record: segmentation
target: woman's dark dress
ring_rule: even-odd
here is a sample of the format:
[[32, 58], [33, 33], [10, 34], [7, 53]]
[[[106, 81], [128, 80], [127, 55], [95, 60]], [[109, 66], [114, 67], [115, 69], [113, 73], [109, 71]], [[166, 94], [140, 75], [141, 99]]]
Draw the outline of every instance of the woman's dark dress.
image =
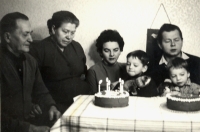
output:
[[86, 64], [86, 58], [83, 50], [81, 46], [78, 42], [74, 41], [73, 41], [66, 47], [65, 48], [63, 52], [60, 49], [57, 45], [55, 40], [51, 37], [48, 37], [38, 43], [32, 44], [30, 51], [30, 54], [34, 56], [38, 62], [41, 73], [45, 84], [49, 90], [54, 100], [56, 101], [58, 109], [63, 113], [73, 102], [73, 97], [74, 97], [80, 94], [88, 94], [89, 92], [89, 87], [85, 81], [84, 80], [84, 76], [87, 70]]

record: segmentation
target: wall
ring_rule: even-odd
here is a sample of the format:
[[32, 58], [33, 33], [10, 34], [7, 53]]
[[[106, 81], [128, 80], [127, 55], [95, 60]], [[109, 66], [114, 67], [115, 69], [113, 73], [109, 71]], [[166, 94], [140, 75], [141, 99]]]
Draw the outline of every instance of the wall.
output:
[[85, 52], [87, 58], [87, 62], [88, 68], [101, 58], [96, 53], [94, 45], [95, 39], [99, 36], [100, 32], [106, 29], [116, 29], [123, 36], [125, 43], [124, 51], [122, 53], [119, 59], [120, 62], [125, 62], [125, 58], [127, 53], [134, 50], [139, 49], [146, 50], [146, 36], [148, 28], [153, 28], [158, 29], [164, 23], [170, 23], [165, 13], [164, 8], [161, 7], [153, 24], [151, 24], [161, 3], [163, 3], [170, 19], [171, 23], [178, 25], [181, 29], [183, 33], [184, 41], [183, 51], [187, 52], [200, 57], [200, 15], [200, 0], [0, 0], [0, 19], [7, 13], [15, 11], [21, 12], [29, 16], [32, 26], [34, 32], [32, 37], [35, 39], [40, 39], [44, 38], [48, 36], [48, 32], [46, 24], [47, 20], [51, 17], [54, 12], [61, 10], [67, 10], [71, 11], [79, 18], [80, 22], [80, 27], [78, 27], [75, 38], [74, 39], [81, 43]]

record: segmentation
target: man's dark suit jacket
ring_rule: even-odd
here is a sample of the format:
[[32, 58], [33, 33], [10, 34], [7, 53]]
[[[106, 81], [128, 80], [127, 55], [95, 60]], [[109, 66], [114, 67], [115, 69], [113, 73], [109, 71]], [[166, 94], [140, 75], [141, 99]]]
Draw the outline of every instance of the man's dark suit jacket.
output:
[[1, 126], [2, 131], [5, 131], [28, 132], [29, 126], [30, 124], [26, 121], [29, 119], [29, 115], [32, 108], [33, 104], [39, 104], [39, 105], [43, 111], [50, 108], [51, 105], [55, 105], [55, 103], [44, 84], [41, 77], [36, 60], [30, 55], [26, 53], [23, 55], [25, 55], [25, 59], [23, 62], [23, 84], [22, 82], [19, 75], [17, 70], [14, 66], [14, 62], [10, 56], [9, 57], [10, 52], [2, 49], [1, 60], [1, 65], [0, 70], [1, 68], [1, 109], [2, 109], [1, 113], [2, 117], [1, 122], [2, 128]]

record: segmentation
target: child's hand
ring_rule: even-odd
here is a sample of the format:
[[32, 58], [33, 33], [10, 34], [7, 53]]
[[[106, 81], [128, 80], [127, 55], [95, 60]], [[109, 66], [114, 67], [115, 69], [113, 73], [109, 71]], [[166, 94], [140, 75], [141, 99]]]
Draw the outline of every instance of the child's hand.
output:
[[162, 95], [160, 96], [166, 96], [167, 93], [170, 93], [171, 89], [170, 91], [169, 87], [165, 87]]
[[165, 92], [167, 93], [171, 92], [170, 91], [169, 87], [165, 87]]
[[194, 88], [193, 93], [195, 95], [199, 95], [200, 93], [200, 89], [196, 88]]
[[163, 82], [165, 83], [161, 83], [158, 88], [159, 95], [161, 95], [162, 96], [164, 92], [165, 92], [167, 88], [171, 91], [171, 83], [169, 82]]
[[130, 95], [136, 96], [137, 95], [137, 91], [132, 91], [131, 90]]
[[179, 87], [175, 87], [175, 89], [174, 87], [175, 91], [179, 91], [178, 92], [180, 91]]
[[181, 93], [177, 91], [173, 91], [172, 90], [171, 95], [174, 95], [181, 96]]

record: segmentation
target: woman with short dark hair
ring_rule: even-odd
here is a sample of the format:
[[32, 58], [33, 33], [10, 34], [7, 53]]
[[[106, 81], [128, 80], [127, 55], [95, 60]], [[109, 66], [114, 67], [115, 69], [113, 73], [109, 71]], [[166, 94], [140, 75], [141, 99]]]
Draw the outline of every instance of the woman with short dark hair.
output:
[[116, 85], [113, 83], [116, 83], [119, 79], [120, 78], [124, 79], [126, 73], [125, 66], [125, 64], [117, 62], [118, 58], [123, 50], [124, 44], [123, 38], [120, 35], [116, 30], [104, 30], [97, 39], [96, 42], [97, 51], [101, 57], [102, 59], [103, 60], [97, 63], [88, 70], [87, 77], [86, 79], [90, 86], [93, 95], [94, 94], [98, 92], [98, 86], [99, 80], [102, 80], [103, 81], [101, 85], [101, 90], [105, 90], [106, 88], [106, 76], [111, 81], [112, 85]]
[[32, 45], [30, 53], [37, 59], [42, 76], [45, 83], [55, 101], [56, 101], [58, 109], [63, 113], [73, 102], [73, 97], [74, 97], [80, 94], [88, 94], [89, 90], [87, 83], [85, 81], [85, 74], [87, 70], [86, 63], [86, 58], [82, 46], [77, 42], [73, 40], [76, 30], [79, 25], [79, 21], [76, 16], [72, 13], [68, 11], [58, 11], [53, 14], [52, 18], [48, 20], [47, 25], [49, 30], [50, 36], [44, 39], [40, 42]]

